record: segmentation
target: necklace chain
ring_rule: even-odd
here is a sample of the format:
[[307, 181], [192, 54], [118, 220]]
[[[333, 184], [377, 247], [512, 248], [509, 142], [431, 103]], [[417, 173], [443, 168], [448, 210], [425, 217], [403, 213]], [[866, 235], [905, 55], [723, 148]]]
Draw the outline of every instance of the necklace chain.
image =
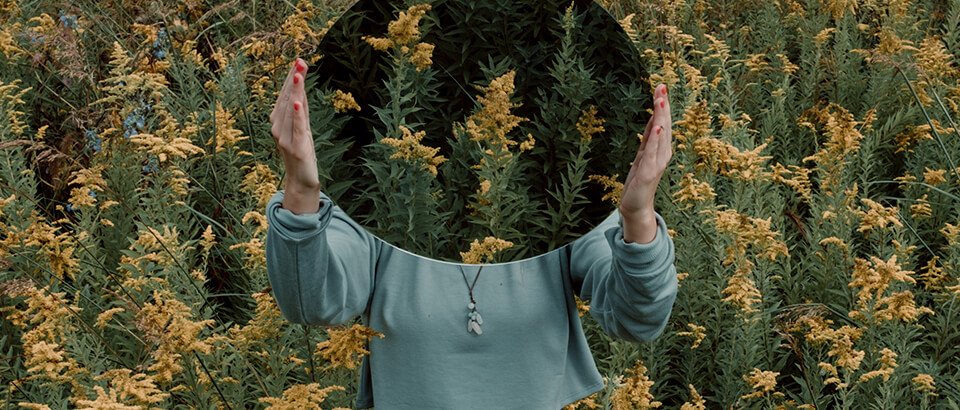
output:
[[470, 302], [467, 307], [470, 311], [467, 315], [468, 318], [467, 327], [468, 332], [472, 332], [478, 335], [483, 334], [480, 326], [483, 322], [483, 320], [476, 308], [476, 302], [473, 295], [473, 289], [483, 268], [482, 264], [474, 279], [473, 284], [467, 284], [467, 280], [466, 275], [461, 265], [458, 265], [465, 283], [468, 287]]

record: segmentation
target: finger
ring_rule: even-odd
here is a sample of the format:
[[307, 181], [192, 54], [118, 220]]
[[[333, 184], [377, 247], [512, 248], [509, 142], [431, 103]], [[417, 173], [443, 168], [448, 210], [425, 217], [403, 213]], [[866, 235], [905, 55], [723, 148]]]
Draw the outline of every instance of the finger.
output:
[[271, 119], [275, 121], [280, 114], [288, 110], [289, 96], [290, 88], [293, 82], [294, 73], [306, 71], [306, 63], [301, 59], [297, 57], [291, 66], [280, 92], [278, 93], [277, 102], [275, 105], [274, 110], [271, 114]]
[[658, 157], [658, 164], [665, 167], [672, 155], [672, 120], [671, 107], [668, 98], [664, 98], [663, 106], [664, 127], [657, 155]]
[[635, 174], [635, 170], [639, 167], [642, 161], [643, 153], [646, 149], [647, 143], [651, 138], [651, 132], [657, 122], [658, 115], [659, 111], [658, 107], [660, 103], [659, 99], [655, 97], [653, 105], [654, 107], [654, 112], [648, 120], [641, 142], [640, 148], [639, 148], [633, 161], [625, 183], [629, 183]]

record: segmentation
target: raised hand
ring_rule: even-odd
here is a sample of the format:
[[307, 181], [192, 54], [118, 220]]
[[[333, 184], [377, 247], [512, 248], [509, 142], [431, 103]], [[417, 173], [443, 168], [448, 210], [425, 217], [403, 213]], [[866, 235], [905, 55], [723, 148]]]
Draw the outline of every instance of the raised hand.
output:
[[654, 113], [646, 125], [642, 141], [625, 182], [619, 208], [623, 222], [624, 242], [650, 243], [655, 237], [657, 230], [654, 207], [654, 199], [659, 181], [672, 156], [672, 122], [666, 84], [659, 84], [654, 93]]
[[285, 168], [285, 192], [282, 207], [296, 214], [317, 212], [319, 208], [319, 194], [320, 188], [315, 151], [309, 117], [309, 111], [304, 82], [308, 67], [304, 60], [298, 58], [292, 64], [270, 117], [272, 135], [280, 151]]

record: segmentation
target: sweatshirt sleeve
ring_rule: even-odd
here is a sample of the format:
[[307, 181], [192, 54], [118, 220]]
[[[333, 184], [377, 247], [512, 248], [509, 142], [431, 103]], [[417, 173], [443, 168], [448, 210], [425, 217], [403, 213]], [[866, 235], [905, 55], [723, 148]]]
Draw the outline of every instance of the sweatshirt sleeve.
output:
[[321, 205], [318, 212], [298, 215], [282, 207], [284, 191], [280, 189], [268, 202], [266, 209], [268, 227], [265, 252], [268, 277], [280, 310], [284, 317], [291, 322], [310, 325], [336, 325], [350, 321], [364, 312], [373, 291], [376, 262], [380, 248], [380, 241], [352, 219], [324, 193], [320, 194]]
[[660, 214], [656, 212], [657, 230], [655, 238], [649, 243], [624, 242], [622, 223], [619, 210], [615, 210], [610, 216], [587, 234], [573, 242], [570, 254], [571, 278], [581, 300], [590, 305], [589, 311], [605, 332], [611, 336], [633, 342], [652, 341], [661, 335], [670, 317], [678, 288], [678, 280], [675, 266], [674, 244], [668, 234], [665, 222]]

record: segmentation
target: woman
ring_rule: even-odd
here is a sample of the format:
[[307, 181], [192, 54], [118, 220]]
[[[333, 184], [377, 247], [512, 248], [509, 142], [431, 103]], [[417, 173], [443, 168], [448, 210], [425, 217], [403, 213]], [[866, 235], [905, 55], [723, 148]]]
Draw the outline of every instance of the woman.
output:
[[654, 210], [654, 193], [672, 154], [670, 108], [665, 84], [658, 85], [654, 94], [654, 114], [646, 125], [642, 142], [627, 176], [619, 208], [588, 234], [554, 251], [518, 261], [481, 265], [446, 262], [417, 255], [380, 240], [350, 218], [321, 191], [304, 84], [308, 69], [306, 62], [297, 58], [290, 70], [271, 115], [272, 131], [286, 168], [285, 189], [275, 194], [265, 209], [269, 223], [266, 253], [269, 278], [284, 317], [293, 322], [311, 325], [337, 325], [361, 316], [366, 324], [386, 337], [370, 340], [370, 355], [364, 358], [356, 407], [384, 409], [468, 408], [558, 409], [604, 387], [584, 336], [573, 297], [574, 293], [590, 305], [590, 312], [607, 334], [628, 341], [649, 341], [661, 335], [668, 321], [678, 289], [673, 246], [662, 217]]

